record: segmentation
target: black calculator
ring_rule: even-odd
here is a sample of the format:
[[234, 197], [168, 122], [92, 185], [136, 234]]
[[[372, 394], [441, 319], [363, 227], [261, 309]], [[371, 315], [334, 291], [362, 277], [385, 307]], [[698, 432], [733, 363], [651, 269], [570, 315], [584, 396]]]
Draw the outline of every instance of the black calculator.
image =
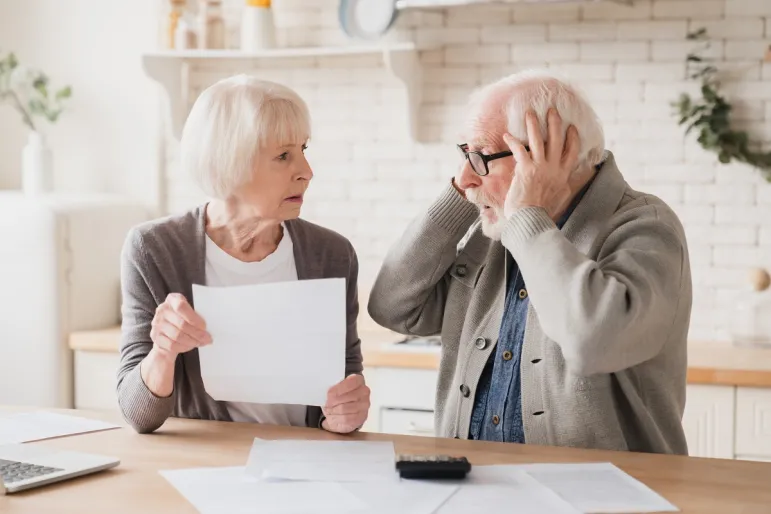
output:
[[410, 479], [464, 479], [471, 469], [471, 465], [465, 457], [455, 457], [444, 455], [399, 455], [396, 461], [396, 468], [401, 478]]

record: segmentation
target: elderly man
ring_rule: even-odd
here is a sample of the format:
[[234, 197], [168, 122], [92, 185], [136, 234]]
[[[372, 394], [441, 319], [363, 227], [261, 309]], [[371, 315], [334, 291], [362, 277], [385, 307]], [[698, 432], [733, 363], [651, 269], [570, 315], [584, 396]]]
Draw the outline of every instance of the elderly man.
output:
[[692, 300], [689, 260], [683, 228], [674, 212], [657, 197], [633, 190], [624, 180], [611, 153], [605, 150], [602, 127], [587, 101], [569, 84], [545, 73], [529, 72], [509, 76], [473, 94], [463, 143], [458, 146], [464, 163], [440, 196], [412, 225], [388, 253], [371, 293], [368, 309], [375, 322], [406, 335], [427, 336], [441, 334], [442, 351], [436, 403], [436, 430], [439, 436], [535, 444], [649, 452], [688, 454], [681, 421], [685, 402], [686, 343]]

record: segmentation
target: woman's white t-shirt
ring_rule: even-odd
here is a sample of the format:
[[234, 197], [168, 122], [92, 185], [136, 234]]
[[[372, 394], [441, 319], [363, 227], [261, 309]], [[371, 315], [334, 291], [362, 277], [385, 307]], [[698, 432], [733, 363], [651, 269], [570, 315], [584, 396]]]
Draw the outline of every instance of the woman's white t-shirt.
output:
[[[293, 245], [288, 231], [284, 227], [283, 236], [276, 250], [261, 261], [257, 262], [243, 262], [228, 254], [214, 243], [207, 234], [205, 252], [205, 278], [207, 286], [222, 287], [248, 285], [276, 282], [293, 281], [298, 279], [293, 251]], [[263, 404], [236, 402], [227, 402], [226, 406], [233, 421], [289, 426], [306, 426], [306, 407], [301, 405]], [[251, 334], [251, 344], [274, 344], [274, 342], [260, 341], [260, 334]]]

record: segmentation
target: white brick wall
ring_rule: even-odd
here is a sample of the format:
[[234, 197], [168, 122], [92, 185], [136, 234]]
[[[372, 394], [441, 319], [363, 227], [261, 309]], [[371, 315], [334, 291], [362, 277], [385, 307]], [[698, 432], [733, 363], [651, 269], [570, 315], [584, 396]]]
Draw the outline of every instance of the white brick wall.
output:
[[[455, 147], [466, 98], [475, 87], [525, 67], [548, 66], [572, 78], [583, 88], [604, 124], [608, 143], [631, 185], [658, 195], [672, 204], [687, 229], [694, 284], [693, 338], [725, 339], [727, 316], [738, 290], [746, 284], [748, 266], [771, 266], [771, 184], [742, 164], [721, 165], [678, 126], [669, 103], [682, 92], [698, 93], [698, 85], [687, 81], [683, 61], [692, 44], [685, 40], [687, 32], [706, 26], [715, 40], [711, 52], [723, 74], [726, 93], [735, 105], [733, 116], [771, 149], [771, 64], [761, 60], [771, 40], [771, 0], [636, 0], [632, 7], [602, 2], [480, 6], [409, 12], [401, 16], [389, 39], [410, 40], [432, 48], [419, 53], [424, 68], [423, 105], [420, 111], [421, 142], [412, 142], [407, 135], [405, 95], [399, 84], [383, 70], [378, 58], [366, 57], [259, 61], [250, 71], [296, 88], [307, 99], [313, 115], [315, 136], [307, 153], [316, 173], [303, 216], [347, 235], [357, 248], [361, 265], [361, 289], [366, 292], [389, 245], [450, 179], [458, 163]], [[337, 0], [283, 0], [274, 4], [280, 42], [289, 46], [348, 44], [337, 25]], [[176, 142], [168, 141], [167, 186], [170, 211], [182, 210], [203, 199], [176, 166]], [[196, 94], [211, 81], [235, 71], [218, 65], [191, 70], [191, 94]], [[225, 0], [232, 27], [237, 31], [240, 0]]]

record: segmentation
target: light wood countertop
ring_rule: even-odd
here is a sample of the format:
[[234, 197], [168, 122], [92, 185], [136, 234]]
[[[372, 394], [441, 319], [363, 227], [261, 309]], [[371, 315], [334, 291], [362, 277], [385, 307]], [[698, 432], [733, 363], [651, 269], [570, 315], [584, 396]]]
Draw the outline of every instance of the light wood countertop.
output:
[[[315, 429], [170, 418], [156, 433], [141, 436], [127, 427], [117, 413], [97, 413], [82, 411], [56, 411], [110, 421], [123, 428], [41, 441], [27, 444], [61, 450], [113, 455], [122, 461], [115, 469], [15, 494], [0, 497], [0, 512], [8, 514], [107, 512], [114, 514], [192, 513], [196, 510], [159, 472], [160, 470], [220, 466], [244, 466], [255, 437], [266, 439], [296, 439], [393, 441], [397, 454], [447, 454], [467, 457], [473, 466], [546, 462], [610, 462], [649, 487], [673, 504], [684, 514], [767, 513], [771, 504], [771, 463], [553, 447], [360, 432], [347, 436], [341, 436]], [[0, 414], [23, 411], [0, 406]]]
[[[688, 383], [756, 387], [771, 387], [771, 348], [736, 347], [728, 343], [694, 341], [689, 344], [688, 359]], [[439, 351], [401, 350], [388, 347], [389, 343], [403, 339], [402, 335], [377, 327], [368, 326], [360, 330], [364, 361], [366, 367], [389, 367], [433, 370], [439, 367]], [[74, 350], [93, 352], [117, 352], [119, 344], [120, 328], [116, 327], [103, 330], [85, 331], [72, 333], [69, 339], [69, 347]]]

